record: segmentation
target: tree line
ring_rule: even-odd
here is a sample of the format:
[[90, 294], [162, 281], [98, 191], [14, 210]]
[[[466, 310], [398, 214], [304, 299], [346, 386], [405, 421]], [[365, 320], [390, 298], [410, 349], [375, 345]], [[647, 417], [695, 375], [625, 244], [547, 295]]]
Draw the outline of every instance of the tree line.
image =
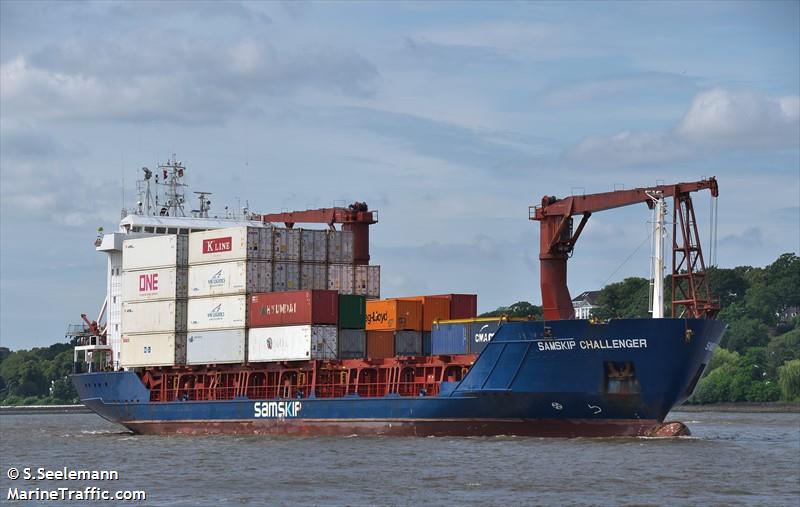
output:
[[[691, 399], [690, 403], [791, 401], [800, 403], [800, 276], [800, 257], [788, 252], [766, 267], [741, 266], [733, 268], [708, 268], [708, 277], [712, 294], [720, 299], [721, 311], [717, 317], [729, 326]], [[0, 405], [75, 403], [78, 396], [69, 379], [72, 368], [74, 343], [57, 343], [52, 346], [15, 351], [0, 347]], [[600, 319], [649, 317], [649, 280], [633, 277], [606, 286], [599, 293], [593, 316]], [[542, 318], [542, 307], [524, 301], [480, 315]], [[668, 276], [664, 285], [668, 293], [672, 284]], [[665, 294], [664, 300], [669, 304], [671, 294]], [[670, 315], [670, 308], [665, 308], [665, 315]]]

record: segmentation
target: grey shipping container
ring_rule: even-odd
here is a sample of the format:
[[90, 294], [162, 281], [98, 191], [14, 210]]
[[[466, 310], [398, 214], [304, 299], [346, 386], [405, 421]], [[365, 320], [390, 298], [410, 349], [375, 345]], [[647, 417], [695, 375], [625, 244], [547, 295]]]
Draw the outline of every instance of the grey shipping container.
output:
[[328, 230], [302, 230], [301, 237], [301, 260], [304, 262], [315, 262], [324, 263], [327, 259], [327, 244]]
[[395, 354], [398, 356], [418, 356], [422, 355], [422, 333], [418, 331], [401, 330], [395, 332]]
[[246, 332], [245, 328], [233, 329], [196, 331], [187, 333], [186, 363], [203, 365], [207, 364], [240, 363], [245, 362]]
[[352, 263], [354, 259], [353, 232], [349, 231], [328, 231], [328, 257], [327, 259], [329, 263]]
[[332, 290], [337, 290], [343, 294], [354, 294], [354, 266], [351, 264], [328, 264], [328, 284], [327, 289]]
[[300, 269], [300, 290], [306, 290], [310, 289], [317, 290], [324, 290], [328, 288], [327, 283], [327, 276], [328, 272], [327, 265], [323, 263], [302, 263]]
[[302, 229], [293, 229], [275, 228], [273, 237], [274, 251], [274, 261], [300, 261], [301, 236]]
[[503, 320], [498, 319], [496, 320], [481, 320], [472, 322], [470, 326], [470, 337], [469, 352], [475, 354], [479, 354], [485, 347], [492, 338]]
[[468, 346], [470, 327], [469, 323], [460, 322], [458, 323], [435, 323], [432, 328], [431, 335], [431, 355], [454, 354], [464, 354], [468, 353]]
[[354, 268], [354, 294], [366, 296], [371, 299], [380, 297], [380, 266], [374, 265], [356, 265]]
[[300, 265], [295, 262], [274, 262], [273, 283], [273, 292], [300, 290]]
[[366, 331], [353, 329], [340, 329], [338, 347], [339, 347], [338, 356], [341, 359], [356, 359], [366, 357]]

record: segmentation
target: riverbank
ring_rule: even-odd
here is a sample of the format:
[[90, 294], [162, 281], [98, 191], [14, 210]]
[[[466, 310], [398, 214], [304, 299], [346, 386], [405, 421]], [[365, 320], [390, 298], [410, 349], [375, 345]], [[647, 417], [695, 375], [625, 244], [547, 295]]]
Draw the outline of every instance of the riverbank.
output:
[[685, 404], [673, 408], [672, 412], [725, 412], [748, 413], [800, 413], [800, 403], [774, 402], [740, 402], [736, 403], [721, 403], [697, 405], [698, 404]]
[[16, 406], [4, 405], [0, 407], [0, 415], [29, 414], [53, 414], [76, 413], [87, 414], [93, 412], [83, 405], [22, 405]]

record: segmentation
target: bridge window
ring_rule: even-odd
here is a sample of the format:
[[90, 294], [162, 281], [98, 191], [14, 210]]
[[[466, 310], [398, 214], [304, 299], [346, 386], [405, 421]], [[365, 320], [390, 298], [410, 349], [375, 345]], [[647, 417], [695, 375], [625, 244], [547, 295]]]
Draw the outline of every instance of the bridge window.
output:
[[177, 228], [169, 228], [167, 231], [168, 234], [177, 234]]
[[166, 232], [166, 228], [162, 227], [160, 227], [156, 229], [156, 233], [160, 234], [164, 234]]
[[132, 229], [133, 232], [141, 232], [142, 228], [141, 226], [134, 226]]
[[154, 232], [154, 228], [152, 227], [146, 227], [145, 226], [144, 231], [148, 233], [152, 233]]
[[181, 228], [179, 231], [179, 234], [185, 235], [189, 233], [189, 229], [185, 228]]

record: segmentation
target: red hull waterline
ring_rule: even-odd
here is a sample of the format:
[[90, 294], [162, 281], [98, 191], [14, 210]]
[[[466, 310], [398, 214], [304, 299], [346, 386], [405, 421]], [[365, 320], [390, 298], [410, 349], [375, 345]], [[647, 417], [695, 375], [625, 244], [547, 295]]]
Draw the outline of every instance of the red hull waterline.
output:
[[492, 436], [505, 435], [543, 437], [664, 437], [685, 436], [690, 434], [689, 430], [683, 423], [677, 422], [660, 423], [654, 420], [517, 420], [331, 420], [296, 419], [289, 420], [272, 419], [268, 420], [241, 420], [219, 421], [208, 420], [160, 421], [129, 421], [120, 423], [137, 434], [230, 435], [263, 435], [324, 436]]

